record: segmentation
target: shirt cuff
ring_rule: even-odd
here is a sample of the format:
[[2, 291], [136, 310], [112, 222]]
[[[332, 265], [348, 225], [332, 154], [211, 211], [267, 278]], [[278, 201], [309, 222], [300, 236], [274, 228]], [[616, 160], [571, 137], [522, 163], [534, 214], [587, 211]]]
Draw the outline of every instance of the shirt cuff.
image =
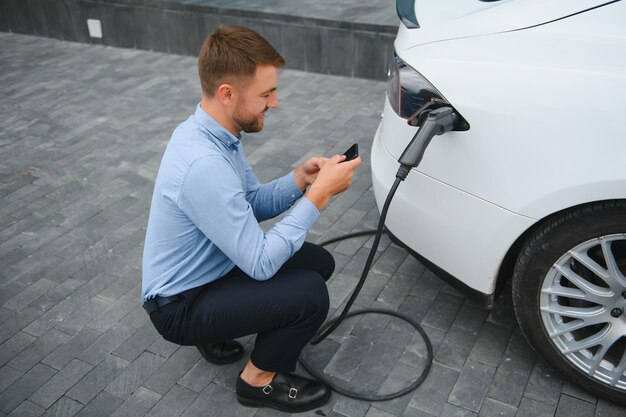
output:
[[307, 231], [310, 230], [319, 217], [320, 213], [315, 205], [311, 201], [306, 198], [303, 198], [293, 207], [289, 214], [295, 218], [298, 221], [305, 227]]
[[293, 202], [304, 195], [302, 191], [297, 187], [295, 180], [294, 171], [291, 171], [290, 173], [279, 179], [279, 189], [282, 190], [284, 196], [293, 203]]

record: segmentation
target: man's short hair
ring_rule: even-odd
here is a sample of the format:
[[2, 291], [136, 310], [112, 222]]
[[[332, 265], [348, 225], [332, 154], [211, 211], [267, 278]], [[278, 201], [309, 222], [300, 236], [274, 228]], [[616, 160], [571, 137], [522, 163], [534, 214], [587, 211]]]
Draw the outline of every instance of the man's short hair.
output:
[[218, 86], [225, 81], [233, 82], [237, 78], [252, 77], [255, 73], [256, 67], [262, 65], [271, 65], [279, 68], [285, 66], [285, 60], [268, 41], [256, 32], [248, 28], [237, 26], [227, 26], [223, 25], [207, 37], [200, 52], [198, 62], [199, 76], [203, 92], [209, 96], [213, 96]]

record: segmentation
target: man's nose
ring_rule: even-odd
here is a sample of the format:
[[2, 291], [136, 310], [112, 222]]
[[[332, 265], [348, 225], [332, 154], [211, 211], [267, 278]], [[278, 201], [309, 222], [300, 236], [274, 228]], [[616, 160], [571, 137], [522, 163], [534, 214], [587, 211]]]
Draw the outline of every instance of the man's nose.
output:
[[276, 93], [274, 91], [270, 96], [268, 100], [267, 105], [270, 108], [274, 108], [278, 107], [278, 97]]

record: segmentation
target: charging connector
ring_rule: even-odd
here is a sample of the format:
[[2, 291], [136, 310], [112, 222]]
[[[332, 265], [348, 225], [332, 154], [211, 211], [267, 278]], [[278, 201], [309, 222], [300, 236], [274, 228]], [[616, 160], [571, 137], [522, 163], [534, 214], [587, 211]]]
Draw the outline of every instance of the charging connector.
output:
[[411, 169], [418, 166], [422, 159], [426, 149], [434, 136], [448, 132], [453, 129], [460, 119], [451, 107], [445, 106], [436, 109], [429, 112], [426, 118], [407, 147], [406, 147], [399, 160], [400, 166], [396, 175], [400, 180], [404, 181]]

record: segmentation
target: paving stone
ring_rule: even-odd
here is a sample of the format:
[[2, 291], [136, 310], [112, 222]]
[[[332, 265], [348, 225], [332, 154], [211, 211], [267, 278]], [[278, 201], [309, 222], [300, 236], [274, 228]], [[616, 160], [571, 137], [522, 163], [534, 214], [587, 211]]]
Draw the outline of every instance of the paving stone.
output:
[[58, 370], [59, 370], [75, 358], [103, 334], [93, 329], [84, 328], [83, 329], [60, 345], [53, 351], [40, 361]]
[[485, 399], [479, 413], [479, 417], [514, 417], [517, 411], [517, 408], [490, 398], [485, 398]]
[[95, 397], [112, 381], [129, 365], [129, 362], [121, 358], [111, 355], [109, 355], [68, 391], [65, 395], [84, 404], [88, 403]]
[[410, 295], [420, 297], [432, 301], [434, 301], [444, 283], [429, 270], [425, 270], [420, 276], [414, 286], [411, 290]]
[[33, 402], [47, 409], [63, 396], [67, 391], [94, 367], [79, 360], [73, 360], [28, 398]]
[[451, 393], [448, 401], [452, 404], [460, 406], [471, 411], [478, 412], [480, 409], [494, 374], [495, 374], [495, 368], [478, 363], [468, 359]]
[[477, 336], [477, 332], [453, 325], [446, 333], [435, 354], [435, 357], [437, 361], [460, 371], [463, 367], [471, 351]]
[[555, 417], [593, 417], [596, 408], [593, 404], [565, 395], [561, 395], [558, 404], [556, 412]]
[[94, 297], [76, 310], [57, 326], [56, 328], [68, 334], [73, 335], [82, 329], [86, 324], [106, 310], [110, 306], [111, 302], [107, 300], [103, 300], [97, 297]]
[[[402, 263], [398, 269], [397, 273], [413, 276], [416, 280], [416, 283], [419, 279], [424, 273], [426, 269], [423, 264], [416, 259], [412, 256], [407, 256]], [[365, 197], [373, 197], [373, 194], [366, 194]]]
[[9, 310], [2, 307], [0, 307], [0, 324], [3, 323], [10, 318], [16, 314], [14, 311]]
[[[16, 295], [25, 290], [25, 288], [21, 283], [12, 282], [1, 287], [3, 290], [0, 294], [0, 305], [2, 305], [6, 302], [11, 299]], [[11, 313], [15, 313], [15, 311], [2, 307], [2, 310]], [[10, 260], [6, 263], [9, 264]]]
[[350, 417], [363, 417], [367, 412], [370, 406], [370, 404], [366, 402], [343, 396], [339, 396], [339, 397], [333, 406], [332, 410], [337, 413], [343, 416]]
[[83, 405], [80, 403], [67, 397], [62, 397], [50, 408], [46, 410], [44, 417], [70, 417], [75, 416], [82, 408], [83, 410]]
[[70, 336], [62, 332], [52, 329], [26, 348], [11, 360], [8, 364], [14, 368], [25, 372], [33, 367], [52, 351], [71, 337]]
[[75, 306], [73, 302], [67, 299], [60, 302], [48, 310], [43, 314], [24, 328], [24, 332], [31, 334], [31, 335], [39, 337], [59, 324], [67, 317], [68, 317], [75, 308]]
[[140, 354], [151, 346], [155, 341], [161, 337], [151, 322], [149, 322], [144, 324], [141, 328], [134, 333], [113, 351], [114, 354], [130, 361], [135, 360]]
[[425, 324], [421, 323], [424, 318], [428, 313], [432, 305], [432, 301], [419, 297], [411, 296], [407, 296], [398, 308], [398, 312], [408, 316], [411, 319], [419, 324]]
[[477, 304], [472, 302], [468, 299], [465, 299], [452, 325], [458, 327], [476, 332], [478, 334], [484, 326], [485, 320], [488, 314], [488, 310]]
[[363, 356], [372, 349], [374, 343], [370, 341], [364, 341], [357, 337], [350, 337], [344, 341], [334, 357], [333, 358], [324, 369], [324, 372], [347, 382], [353, 378], [357, 371]]
[[29, 346], [38, 339], [28, 334], [23, 332], [19, 332], [12, 337], [1, 345], [0, 346], [0, 365], [4, 365]]
[[476, 417], [477, 415], [476, 413], [461, 407], [458, 407], [452, 404], [446, 403], [443, 408], [442, 415], [453, 417]]
[[10, 386], [21, 377], [24, 373], [16, 370], [7, 365], [0, 368], [0, 393], [2, 393], [6, 388]]
[[375, 343], [370, 351], [366, 353], [362, 359], [362, 363], [352, 379], [351, 384], [359, 387], [366, 392], [380, 392], [381, 388], [410, 339], [410, 335], [388, 328]]
[[77, 417], [109, 417], [124, 401], [104, 391], [100, 391], [98, 395], [89, 402], [77, 415]]
[[511, 294], [511, 285], [509, 281], [505, 286], [493, 309], [490, 312], [487, 321], [493, 324], [508, 328], [515, 328], [517, 325], [517, 321], [515, 317], [515, 313], [513, 308]]
[[372, 266], [372, 271], [378, 273], [382, 275], [392, 276], [396, 271], [408, 255], [407, 251], [394, 245], [389, 246]]
[[546, 364], [543, 360], [540, 359], [536, 361], [526, 388], [524, 392], [524, 396], [530, 398], [552, 405], [557, 405], [562, 387], [563, 381], [556, 371]]
[[377, 297], [376, 302], [382, 304], [384, 308], [390, 308], [394, 310], [398, 308], [404, 300], [411, 289], [415, 285], [416, 281], [415, 277], [410, 275], [406, 275], [396, 272], [393, 277]]
[[603, 399], [599, 399], [596, 410], [595, 417], [623, 417], [624, 413], [624, 407], [608, 401]]
[[136, 331], [135, 329], [119, 324], [113, 326], [89, 346], [77, 357], [77, 358], [93, 365], [96, 365], [104, 359], [115, 349]]
[[590, 392], [584, 390], [578, 386], [566, 380], [562, 390], [562, 394], [565, 394], [571, 397], [585, 401], [593, 404], [597, 404], [598, 398]]
[[252, 416], [256, 412], [255, 408], [241, 406], [237, 401], [234, 392], [225, 389], [215, 384], [210, 384], [206, 389], [202, 391], [196, 399], [186, 410], [182, 415], [184, 417], [222, 417], [226, 415], [236, 417]]
[[4, 307], [11, 310], [17, 311], [22, 309], [48, 291], [56, 286], [56, 282], [43, 278], [38, 281], [6, 302], [4, 303]]
[[521, 401], [516, 417], [550, 417], [554, 416], [555, 411], [556, 407], [548, 404], [525, 397]]
[[9, 413], [13, 410], [26, 399], [42, 385], [52, 377], [57, 372], [53, 369], [43, 364], [38, 364], [30, 370], [0, 394], [0, 411], [7, 413]]
[[164, 396], [179, 379], [183, 377], [195, 364], [201, 356], [198, 350], [194, 347], [183, 346], [173, 354], [170, 358], [166, 360], [150, 378], [143, 383], [143, 386]]
[[358, 281], [359, 276], [346, 275], [341, 273], [339, 274], [335, 274], [328, 286], [330, 305], [331, 308], [336, 309], [344, 303], [351, 295]]
[[146, 414], [161, 398], [162, 396], [143, 387], [138, 387], [128, 399], [113, 413], [111, 417], [133, 417]]
[[[359, 338], [364, 342], [376, 342], [383, 337], [383, 334], [389, 326], [390, 322], [397, 320], [391, 316], [384, 314], [372, 313], [370, 314], [365, 314], [358, 316], [359, 320], [352, 329], [350, 333], [351, 335]], [[383, 308], [376, 303], [373, 307], [378, 308]]]
[[107, 309], [88, 323], [87, 326], [102, 332], [104, 332], [128, 314], [135, 308], [136, 308], [139, 302], [134, 293], [128, 293], [116, 300], [108, 300], [112, 302]]
[[161, 337], [155, 340], [147, 349], [149, 351], [165, 358], [169, 358], [173, 354], [180, 348], [180, 346], [166, 340]]
[[497, 367], [505, 350], [511, 335], [511, 331], [510, 329], [494, 325], [490, 323], [485, 323], [478, 336], [470, 354], [469, 358], [477, 362], [494, 367]]
[[119, 321], [120, 324], [127, 326], [132, 327], [136, 329], [141, 328], [145, 323], [149, 322], [149, 317], [146, 313], [142, 306], [138, 303], [136, 307], [128, 314], [124, 318]]
[[372, 406], [368, 411], [365, 417], [393, 417], [393, 415], [382, 410], [380, 410]]
[[202, 392], [214, 379], [220, 371], [219, 367], [211, 364], [202, 358], [178, 381], [178, 384], [191, 390], [197, 393]]
[[[383, 394], [396, 393], [406, 388], [418, 378], [424, 370], [423, 368], [419, 369], [400, 364], [396, 364], [379, 391], [379, 394]], [[400, 416], [406, 409], [414, 392], [409, 392], [399, 397], [391, 400], [377, 402], [376, 407], [393, 415]]]
[[461, 298], [444, 293], [440, 293], [433, 302], [432, 306], [422, 321], [422, 324], [441, 330], [447, 330], [456, 316], [463, 301]]
[[423, 383], [415, 391], [410, 401], [409, 406], [434, 415], [439, 416], [443, 410], [443, 407], [447, 400], [458, 378], [460, 373], [455, 370], [436, 363], [433, 363], [429, 374]]
[[519, 329], [513, 335], [498, 367], [488, 393], [489, 397], [512, 406], [518, 407], [532, 371], [535, 358], [534, 353], [526, 343]]
[[[418, 332], [411, 328], [412, 329], [406, 331], [412, 335], [411, 338], [399, 360], [398, 363], [413, 367], [422, 368], [427, 358], [427, 347], [422, 335]], [[423, 327], [423, 328], [431, 343], [434, 352], [436, 352], [440, 345], [445, 334], [441, 331], [427, 327]]]
[[368, 276], [355, 301], [355, 306], [366, 307], [371, 307], [382, 290], [389, 281], [391, 277], [371, 271]]
[[7, 416], [10, 417], [37, 417], [43, 414], [45, 410], [39, 406], [28, 401], [24, 401]]
[[195, 392], [178, 385], [174, 385], [155, 405], [146, 415], [148, 417], [175, 417], [181, 415], [188, 406], [197, 398], [198, 394]]
[[434, 415], [414, 408], [412, 407], [408, 407], [402, 415], [404, 417], [433, 417]]
[[153, 374], [155, 370], [165, 362], [165, 358], [159, 356], [149, 352], [145, 352], [134, 361], [104, 389], [111, 394], [123, 399], [127, 399], [148, 377]]
[[47, 311], [54, 306], [63, 300], [83, 285], [85, 283], [71, 278], [67, 278], [59, 284], [52, 290], [40, 297], [28, 306], [37, 308], [43, 311]]

